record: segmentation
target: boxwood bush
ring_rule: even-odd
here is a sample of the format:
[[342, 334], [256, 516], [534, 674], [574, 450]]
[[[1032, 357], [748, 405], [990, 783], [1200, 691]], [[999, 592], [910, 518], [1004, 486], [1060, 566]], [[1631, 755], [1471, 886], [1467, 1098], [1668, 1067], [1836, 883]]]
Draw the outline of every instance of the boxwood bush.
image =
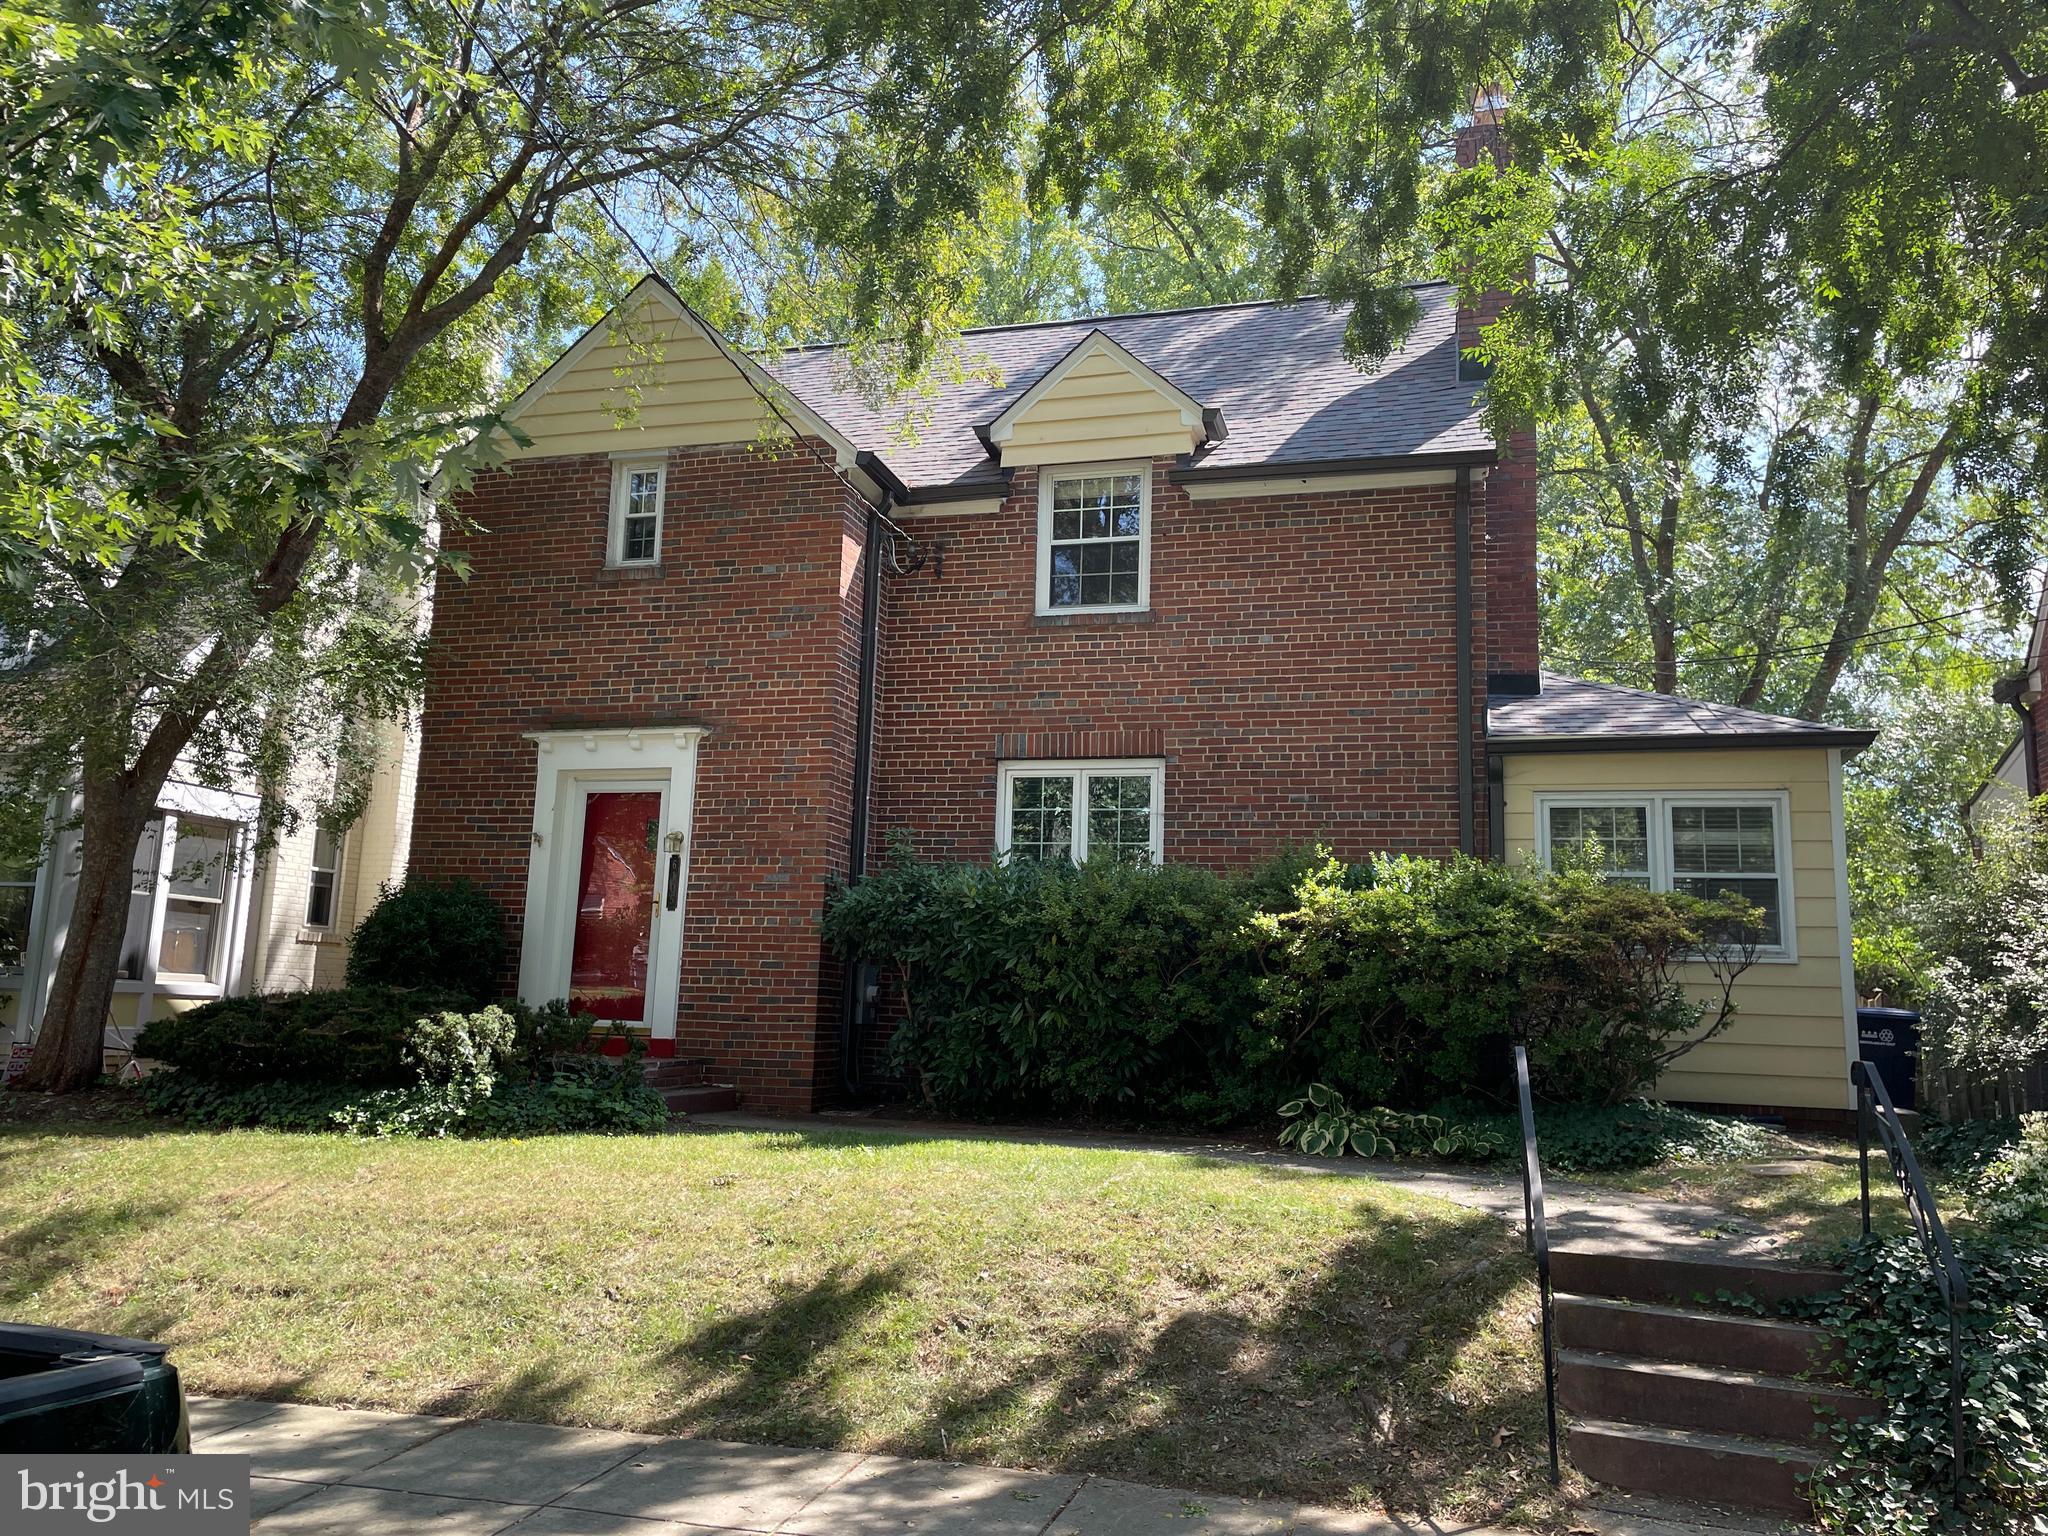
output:
[[304, 991], [224, 998], [146, 1025], [135, 1042], [136, 1055], [225, 1084], [243, 1085], [265, 1081], [323, 1081], [369, 1085], [398, 1085], [412, 1078], [403, 1052], [407, 1038], [421, 1017], [469, 1006], [465, 995], [451, 990], [365, 985], [329, 990]]
[[463, 879], [444, 882], [409, 879], [399, 886], [387, 886], [353, 933], [346, 978], [350, 986], [432, 987], [457, 994], [478, 1005], [498, 997], [506, 952], [505, 915], [498, 903], [479, 887]]

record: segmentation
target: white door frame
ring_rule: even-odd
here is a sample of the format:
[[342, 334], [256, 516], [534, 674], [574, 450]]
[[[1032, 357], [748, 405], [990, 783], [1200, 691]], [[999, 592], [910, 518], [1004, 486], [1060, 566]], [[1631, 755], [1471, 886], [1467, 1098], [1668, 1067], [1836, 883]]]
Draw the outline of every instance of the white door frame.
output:
[[[655, 918], [648, 962], [646, 1024], [655, 1040], [675, 1038], [683, 928], [688, 888], [696, 753], [701, 727], [658, 727], [528, 732], [537, 749], [533, 829], [521, 947], [519, 996], [533, 1006], [567, 996], [574, 936], [585, 792], [594, 789], [663, 787], [662, 820], [657, 842]], [[672, 908], [667, 901], [670, 854], [680, 859], [677, 898]]]

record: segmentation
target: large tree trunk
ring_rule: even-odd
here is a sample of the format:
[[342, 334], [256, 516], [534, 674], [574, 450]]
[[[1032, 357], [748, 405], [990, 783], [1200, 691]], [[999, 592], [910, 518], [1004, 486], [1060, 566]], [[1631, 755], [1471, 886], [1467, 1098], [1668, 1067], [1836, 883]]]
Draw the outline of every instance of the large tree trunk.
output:
[[137, 846], [163, 782], [143, 783], [125, 773], [106, 777], [88, 776], [83, 792], [79, 878], [74, 902], [36, 1045], [21, 1087], [62, 1094], [90, 1087], [101, 1075], [103, 1033], [111, 1006], [128, 916]]

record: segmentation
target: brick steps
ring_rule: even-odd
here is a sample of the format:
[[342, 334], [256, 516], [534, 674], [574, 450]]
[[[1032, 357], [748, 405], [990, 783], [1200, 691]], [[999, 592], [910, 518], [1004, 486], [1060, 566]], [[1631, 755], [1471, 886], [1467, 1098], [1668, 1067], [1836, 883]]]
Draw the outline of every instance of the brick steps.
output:
[[647, 1082], [658, 1090], [674, 1114], [709, 1113], [738, 1108], [739, 1096], [736, 1087], [728, 1084], [714, 1084], [706, 1081], [713, 1058], [668, 1058], [643, 1061], [642, 1070]]
[[1810, 1477], [1819, 1462], [1813, 1447], [1690, 1430], [1588, 1419], [1571, 1424], [1568, 1443], [1571, 1460], [1586, 1475], [1602, 1483], [1660, 1497], [1694, 1500], [1702, 1498], [1799, 1517], [1811, 1512], [1802, 1478]]
[[1555, 1311], [1559, 1349], [1607, 1352], [1783, 1376], [1829, 1373], [1840, 1364], [1836, 1339], [1819, 1328], [1776, 1320], [1579, 1295], [1558, 1295]]
[[1735, 1310], [1735, 1301], [1774, 1303], [1838, 1290], [1841, 1276], [1827, 1269], [1701, 1252], [1637, 1252], [1583, 1245], [1552, 1250], [1558, 1344], [1558, 1403], [1573, 1420], [1567, 1441], [1572, 1459], [1587, 1476], [1637, 1494], [1699, 1498], [1780, 1514], [1805, 1514], [1810, 1510], [1802, 1478], [1815, 1468], [1829, 1415], [1858, 1418], [1884, 1407], [1834, 1379], [1841, 1365], [1833, 1342], [1822, 1330]]

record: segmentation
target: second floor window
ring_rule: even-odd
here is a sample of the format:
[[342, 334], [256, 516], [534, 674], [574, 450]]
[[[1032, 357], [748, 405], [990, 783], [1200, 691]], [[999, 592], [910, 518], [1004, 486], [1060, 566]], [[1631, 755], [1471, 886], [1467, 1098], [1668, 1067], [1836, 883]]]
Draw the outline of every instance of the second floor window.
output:
[[1149, 471], [1140, 465], [1043, 472], [1040, 489], [1040, 527], [1038, 569], [1038, 610], [1041, 614], [1144, 609], [1149, 602]]
[[651, 565], [659, 562], [666, 468], [660, 460], [621, 462], [615, 465], [607, 559], [610, 566]]
[[309, 875], [304, 925], [316, 929], [327, 929], [333, 926], [342, 847], [342, 838], [320, 827], [315, 833]]

